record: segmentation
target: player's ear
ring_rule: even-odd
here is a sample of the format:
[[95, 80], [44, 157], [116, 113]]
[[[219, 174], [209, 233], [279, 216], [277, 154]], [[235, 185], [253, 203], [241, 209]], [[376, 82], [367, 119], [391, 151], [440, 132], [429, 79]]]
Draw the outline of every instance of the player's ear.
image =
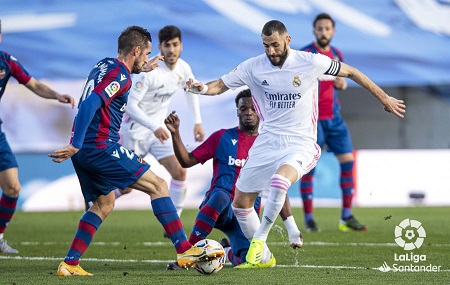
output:
[[135, 46], [133, 50], [134, 56], [138, 56], [140, 55], [142, 51], [140, 46]]

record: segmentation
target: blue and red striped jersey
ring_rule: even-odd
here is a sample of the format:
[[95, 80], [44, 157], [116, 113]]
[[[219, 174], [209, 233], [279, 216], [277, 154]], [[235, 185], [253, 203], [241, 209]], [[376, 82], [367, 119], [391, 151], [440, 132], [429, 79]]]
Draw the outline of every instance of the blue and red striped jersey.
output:
[[[318, 104], [319, 108], [319, 120], [333, 119], [335, 111], [340, 109], [340, 105], [334, 85], [334, 77], [324, 75], [322, 79], [322, 76], [319, 81], [319, 100]], [[301, 50], [309, 52], [322, 54], [327, 56], [333, 59], [343, 62], [343, 56], [340, 50], [330, 45], [330, 50], [326, 52], [320, 50], [314, 42], [302, 48]]]
[[[89, 96], [100, 96], [102, 104], [100, 108], [96, 110], [92, 120], [88, 124], [82, 147], [93, 148], [105, 148], [108, 143], [114, 143], [119, 141], [119, 131], [122, 119], [125, 109], [131, 84], [130, 72], [126, 66], [121, 62], [113, 58], [105, 58], [97, 63], [91, 71], [85, 83], [79, 104], [79, 109], [82, 102]], [[76, 134], [73, 132], [71, 143]], [[74, 131], [78, 132], [74, 122]], [[80, 117], [78, 121], [84, 121]], [[79, 111], [77, 115], [81, 115]]]
[[0, 100], [4, 92], [6, 85], [10, 77], [13, 76], [20, 84], [24, 84], [28, 83], [31, 78], [29, 74], [16, 58], [8, 53], [0, 50]]
[[236, 127], [229, 129], [222, 129], [215, 132], [206, 140], [202, 144], [192, 151], [192, 155], [196, 158], [198, 162], [203, 163], [212, 158], [213, 160], [213, 176], [211, 181], [211, 185], [208, 191], [216, 187], [219, 187], [230, 192], [231, 197], [234, 198], [235, 183], [244, 164], [248, 156], [248, 151], [253, 144], [257, 136], [250, 136]]

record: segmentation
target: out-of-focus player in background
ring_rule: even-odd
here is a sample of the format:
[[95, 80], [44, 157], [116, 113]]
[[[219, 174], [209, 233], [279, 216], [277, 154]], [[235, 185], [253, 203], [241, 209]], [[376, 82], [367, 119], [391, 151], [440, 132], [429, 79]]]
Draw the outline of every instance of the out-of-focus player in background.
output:
[[[78, 112], [74, 120], [73, 133], [70, 144], [49, 155], [54, 161], [60, 163], [70, 157], [79, 180], [82, 192], [86, 202], [92, 201], [93, 205], [85, 213], [80, 220], [77, 231], [66, 256], [59, 266], [57, 272], [58, 276], [70, 276], [77, 275], [88, 276], [93, 275], [80, 267], [79, 260], [89, 246], [96, 232], [102, 223], [114, 208], [115, 198], [113, 190], [117, 188], [124, 189], [129, 186], [149, 195], [154, 214], [172, 241], [177, 253], [177, 262], [180, 267], [190, 267], [199, 259], [207, 256], [206, 250], [201, 249], [191, 245], [187, 240], [185, 231], [170, 197], [166, 182], [151, 171], [150, 166], [138, 156], [119, 143], [119, 130], [132, 82], [130, 73], [139, 73], [149, 62], [148, 56], [151, 51], [151, 35], [146, 29], [136, 26], [130, 26], [122, 32], [118, 39], [118, 58], [106, 58], [98, 62], [91, 71], [85, 84], [80, 100]], [[221, 255], [221, 253], [211, 253], [215, 255]]]
[[[350, 78], [366, 89], [381, 102], [385, 110], [401, 118], [405, 110], [404, 102], [388, 95], [377, 85], [365, 75], [357, 69], [323, 55], [294, 50], [290, 48], [291, 37], [283, 23], [277, 20], [271, 20], [264, 25], [261, 34], [261, 38], [265, 53], [242, 62], [234, 71], [206, 84], [189, 80], [184, 89], [200, 94], [211, 95], [221, 94], [230, 88], [234, 89], [245, 85], [250, 88], [255, 108], [262, 123], [260, 133], [249, 152], [249, 156], [236, 183], [235, 196], [232, 206], [241, 228], [246, 236], [253, 236], [246, 258], [247, 263], [254, 265], [261, 263], [269, 232], [285, 201], [289, 187], [316, 166], [321, 152], [320, 148], [316, 143], [317, 138], [318, 98], [318, 78], [323, 74]], [[266, 189], [270, 189], [261, 221], [253, 207], [256, 197]], [[253, 268], [244, 263], [242, 268]]]
[[[235, 182], [247, 158], [249, 150], [258, 135], [259, 119], [252, 102], [250, 89], [244, 89], [237, 94], [235, 101], [239, 123], [238, 127], [218, 130], [211, 135], [206, 141], [191, 152], [188, 152], [182, 141], [179, 131], [180, 120], [174, 111], [166, 118], [165, 123], [171, 133], [175, 155], [183, 167], [189, 168], [199, 163], [203, 164], [210, 159], [213, 159], [213, 176], [210, 188], [206, 193], [188, 241], [193, 244], [207, 237], [214, 227], [224, 232], [229, 239], [222, 239], [221, 243], [224, 247], [229, 261], [235, 266], [244, 262], [250, 243], [251, 236], [247, 238], [242, 231], [231, 207], [235, 189]], [[291, 247], [296, 248], [302, 247], [302, 241], [301, 234], [292, 215], [288, 198], [280, 214], [287, 229]], [[276, 260], [268, 250], [265, 259], [253, 268], [264, 268], [276, 266]], [[259, 214], [261, 202], [261, 197], [257, 197], [254, 206], [255, 210]], [[175, 263], [169, 263], [168, 269], [177, 269]]]
[[[352, 202], [354, 186], [354, 176], [353, 172], [354, 162], [353, 149], [349, 131], [340, 113], [340, 105], [336, 90], [345, 90], [347, 87], [347, 83], [344, 78], [328, 75], [323, 75], [319, 77], [319, 101], [318, 105], [319, 111], [317, 129], [317, 144], [322, 148], [326, 145], [326, 149], [334, 153], [339, 161], [340, 165], [340, 185], [342, 192], [342, 204], [341, 219], [339, 225], [339, 230], [344, 231], [354, 230], [359, 231], [364, 231], [368, 228], [359, 222], [352, 214]], [[302, 48], [303, 51], [317, 53], [325, 55], [335, 60], [343, 62], [342, 52], [335, 47], [330, 45], [330, 43], [335, 33], [335, 21], [326, 13], [318, 14], [313, 23], [313, 32], [316, 38], [316, 41]], [[303, 201], [304, 220], [306, 225], [306, 230], [310, 232], [317, 232], [319, 229], [313, 215], [313, 181], [315, 168], [301, 178], [300, 190]]]
[[[14, 254], [19, 252], [7, 244], [7, 242], [3, 237], [8, 224], [11, 220], [15, 211], [21, 187], [18, 176], [18, 164], [12, 151], [1, 128], [2, 122], [0, 118], [0, 187], [2, 191], [0, 199], [0, 252]], [[35, 94], [46, 99], [55, 99], [62, 103], [71, 104], [73, 109], [75, 105], [75, 99], [68, 95], [58, 93], [45, 84], [30, 75], [14, 56], [4, 51], [0, 51], [0, 100], [4, 93], [7, 83], [12, 75], [19, 83], [24, 85]], [[0, 19], [0, 43], [2, 39], [1, 22]]]
[[[121, 129], [122, 142], [125, 147], [133, 151], [142, 158], [150, 153], [166, 168], [172, 177], [169, 187], [170, 195], [179, 215], [181, 215], [185, 200], [186, 188], [186, 169], [181, 167], [174, 154], [170, 134], [164, 124], [164, 120], [168, 114], [168, 109], [172, 96], [179, 91], [186, 81], [194, 76], [188, 63], [179, 57], [183, 49], [181, 32], [176, 26], [166, 26], [158, 32], [160, 54], [164, 57], [164, 61], [158, 68], [151, 72], [142, 72], [132, 77], [133, 82]], [[201, 124], [201, 119], [198, 95], [187, 93], [185, 97], [194, 119], [194, 137], [197, 142], [203, 141], [205, 134]], [[123, 193], [128, 193], [131, 189], [122, 190], [116, 189], [116, 198]]]

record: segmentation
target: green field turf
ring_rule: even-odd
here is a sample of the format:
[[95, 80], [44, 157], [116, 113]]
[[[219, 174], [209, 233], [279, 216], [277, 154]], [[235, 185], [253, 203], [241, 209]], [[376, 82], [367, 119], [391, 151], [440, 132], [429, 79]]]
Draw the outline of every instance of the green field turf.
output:
[[[163, 230], [151, 211], [114, 211], [102, 225], [81, 261], [81, 265], [95, 276], [89, 277], [56, 277], [57, 266], [66, 253], [75, 231], [82, 212], [17, 213], [7, 230], [5, 237], [11, 245], [19, 250], [19, 255], [0, 254], [0, 284], [122, 284], [259, 284], [450, 284], [450, 207], [414, 207], [410, 208], [354, 208], [355, 217], [368, 225], [369, 231], [342, 233], [337, 230], [340, 208], [316, 208], [316, 220], [322, 231], [318, 233], [304, 233], [304, 248], [294, 251], [288, 246], [283, 224], [279, 218], [269, 236], [268, 243], [277, 260], [277, 268], [253, 270], [237, 270], [228, 265], [216, 274], [204, 276], [192, 269], [187, 271], [165, 271], [166, 263], [175, 259], [176, 254], [169, 240], [163, 238]], [[394, 227], [406, 218], [421, 221], [427, 236], [422, 247], [413, 251], [414, 255], [426, 255], [426, 260], [416, 263], [409, 261], [394, 261], [394, 254], [410, 254], [394, 243]], [[441, 266], [441, 272], [434, 273], [424, 272], [382, 272], [377, 269], [385, 263], [391, 267], [395, 263], [402, 265], [430, 265]], [[196, 214], [196, 210], [184, 210], [182, 217], [186, 229], [191, 229]], [[294, 214], [301, 229], [304, 227], [301, 209], [294, 209]], [[210, 237], [217, 240], [223, 237], [220, 231], [214, 230]]]

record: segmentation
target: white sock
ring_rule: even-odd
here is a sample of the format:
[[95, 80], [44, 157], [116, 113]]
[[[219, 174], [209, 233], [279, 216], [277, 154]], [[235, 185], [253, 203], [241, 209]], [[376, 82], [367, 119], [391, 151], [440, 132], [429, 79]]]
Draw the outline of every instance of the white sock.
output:
[[266, 243], [264, 241], [264, 246], [263, 253], [261, 261], [262, 264], [269, 262], [271, 258], [272, 254], [268, 247]]
[[239, 223], [240, 227], [244, 234], [246, 238], [250, 240], [252, 239], [254, 234], [260, 225], [260, 221], [258, 216], [254, 208], [249, 208], [245, 209], [241, 208], [236, 208], [232, 206], [232, 209]]
[[118, 189], [115, 189], [114, 191], [115, 199], [120, 198], [118, 197], [122, 196], [122, 192]]
[[288, 233], [288, 237], [290, 242], [294, 242], [298, 240], [300, 235], [300, 232], [296, 224], [295, 220], [293, 216], [289, 216], [284, 222], [286, 229]]
[[233, 249], [230, 247], [225, 247], [224, 249], [226, 260], [227, 262], [231, 262], [231, 258], [230, 258], [231, 256], [230, 251]]
[[173, 179], [172, 178], [169, 189], [170, 196], [179, 216], [181, 215], [184, 206], [186, 190], [186, 181], [181, 181]]
[[280, 212], [286, 198], [287, 191], [291, 184], [291, 182], [286, 178], [278, 174], [274, 174], [271, 179], [271, 185], [270, 192], [265, 205], [262, 218], [260, 227], [255, 233], [253, 237], [261, 240], [266, 241], [269, 232], [273, 224]]

